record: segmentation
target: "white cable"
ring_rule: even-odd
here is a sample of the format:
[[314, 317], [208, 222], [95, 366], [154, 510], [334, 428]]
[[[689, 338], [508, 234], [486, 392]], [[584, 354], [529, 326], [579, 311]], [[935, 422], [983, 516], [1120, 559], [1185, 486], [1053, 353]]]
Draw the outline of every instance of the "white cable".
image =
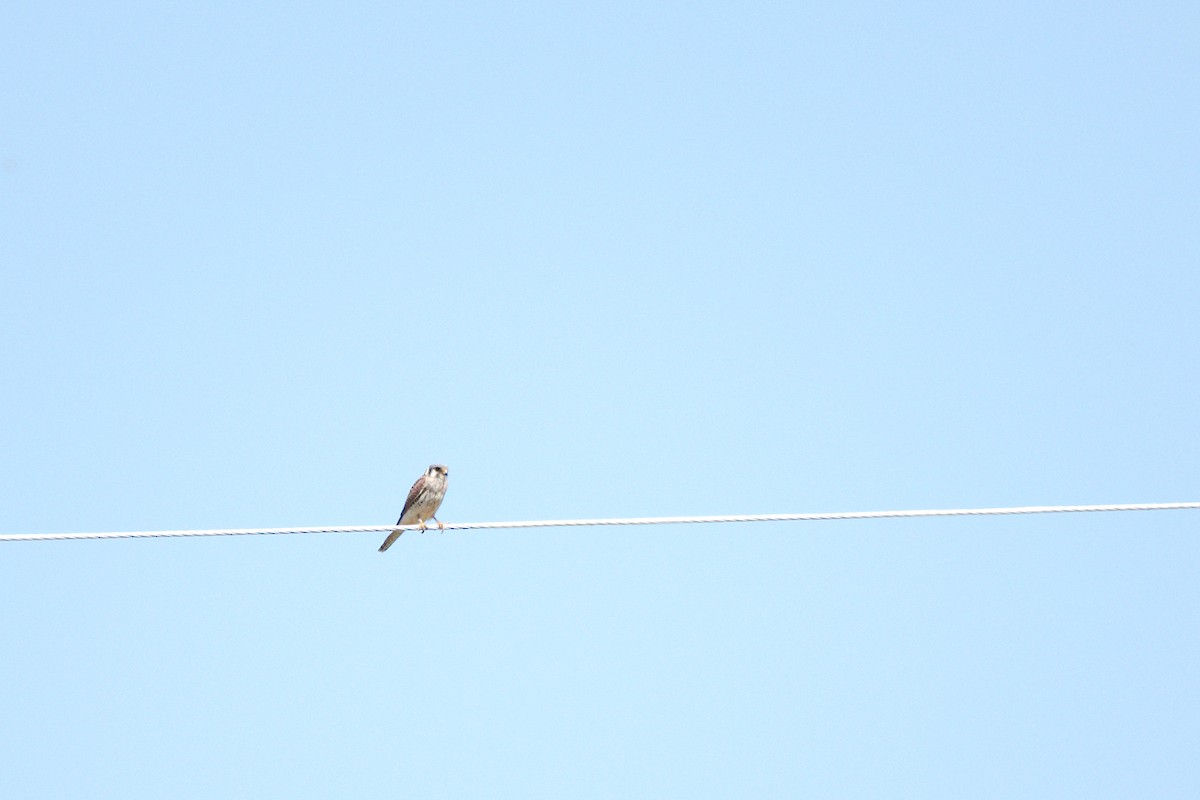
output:
[[[480, 530], [549, 527], [571, 527], [795, 521], [1001, 515], [1200, 509], [1200, 502], [1173, 503], [1037, 506], [994, 508], [915, 510], [714, 516], [659, 517], [459, 523], [445, 523], [444, 530]], [[25, 541], [89, 539], [299, 534], [322, 533], [384, 533], [396, 530], [398, 526], [338, 526], [327, 527], [260, 528], [119, 532], [18, 534], [0, 534], [0, 541]], [[416, 530], [418, 525], [400, 526], [406, 530]], [[428, 530], [438, 530], [433, 525]]]

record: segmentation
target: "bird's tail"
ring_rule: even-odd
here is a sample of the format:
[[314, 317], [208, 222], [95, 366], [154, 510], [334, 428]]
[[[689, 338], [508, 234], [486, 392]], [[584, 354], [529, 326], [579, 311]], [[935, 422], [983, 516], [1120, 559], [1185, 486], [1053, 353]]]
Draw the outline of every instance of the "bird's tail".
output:
[[378, 552], [384, 552], [400, 537], [404, 530], [393, 530], [384, 541], [379, 548]]

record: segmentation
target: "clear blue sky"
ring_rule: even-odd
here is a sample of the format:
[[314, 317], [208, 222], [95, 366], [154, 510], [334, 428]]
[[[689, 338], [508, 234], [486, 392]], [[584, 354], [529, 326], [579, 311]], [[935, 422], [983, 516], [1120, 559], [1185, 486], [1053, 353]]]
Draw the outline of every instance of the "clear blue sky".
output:
[[[299, 3], [15, 3], [0, 25], [0, 532], [388, 524], [429, 462], [451, 465], [446, 521], [1200, 500], [1200, 8], [1194, 2], [965, 4], [961, 3]], [[1195, 797], [1200, 795], [1200, 518], [1195, 511], [1152, 514], [411, 534], [380, 556], [378, 534], [0, 544], [0, 794], [7, 798], [650, 797]]]

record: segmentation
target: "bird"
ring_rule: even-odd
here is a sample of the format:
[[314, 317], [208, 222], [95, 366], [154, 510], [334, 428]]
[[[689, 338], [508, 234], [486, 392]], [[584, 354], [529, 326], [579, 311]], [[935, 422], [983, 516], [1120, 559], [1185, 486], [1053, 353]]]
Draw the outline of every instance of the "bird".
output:
[[[444, 525], [435, 516], [445, 496], [448, 479], [448, 466], [441, 464], [432, 464], [413, 484], [408, 495], [397, 525], [410, 525], [419, 522], [420, 528], [424, 532], [426, 520], [432, 519], [438, 524], [439, 530], [444, 530]], [[379, 548], [379, 552], [384, 552], [399, 538], [403, 531], [398, 529], [391, 532]]]

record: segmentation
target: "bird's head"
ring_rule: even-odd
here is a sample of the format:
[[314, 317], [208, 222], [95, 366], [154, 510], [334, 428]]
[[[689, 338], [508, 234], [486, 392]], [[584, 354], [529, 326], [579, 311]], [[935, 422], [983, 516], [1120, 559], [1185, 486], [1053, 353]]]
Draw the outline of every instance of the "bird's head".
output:
[[429, 466], [426, 472], [426, 476], [433, 477], [446, 478], [448, 475], [448, 466], [441, 464], [434, 464]]

